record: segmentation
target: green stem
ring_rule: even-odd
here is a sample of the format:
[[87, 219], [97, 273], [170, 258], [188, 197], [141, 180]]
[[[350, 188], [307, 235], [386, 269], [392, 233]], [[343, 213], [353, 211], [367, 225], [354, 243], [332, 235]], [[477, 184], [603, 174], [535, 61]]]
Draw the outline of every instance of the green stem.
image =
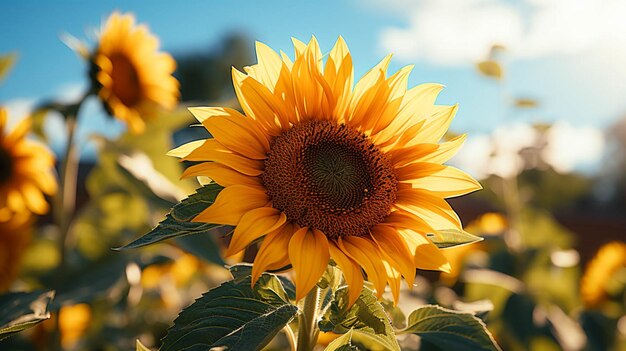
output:
[[299, 317], [299, 321], [297, 351], [312, 351], [315, 346], [319, 332], [319, 328], [317, 326], [318, 313], [319, 309], [320, 291], [319, 287], [315, 285], [305, 298], [301, 315]]
[[[81, 106], [90, 93], [86, 93], [75, 105], [65, 106], [57, 106], [56, 109], [64, 114], [65, 118], [67, 134], [67, 143], [65, 152], [61, 161], [59, 176], [60, 180], [59, 189], [54, 199], [53, 215], [59, 230], [58, 249], [60, 257], [60, 261], [56, 271], [56, 282], [62, 285], [68, 273], [67, 250], [68, 237], [70, 236], [72, 219], [75, 211], [76, 199], [77, 180], [79, 164], [79, 151], [76, 147], [75, 142], [76, 131], [78, 123], [78, 113]], [[55, 328], [52, 335], [53, 340], [52, 349], [57, 350], [62, 350], [61, 339], [61, 334], [59, 328], [59, 313], [56, 313], [55, 320]]]
[[66, 267], [67, 241], [69, 235], [71, 220], [75, 209], [77, 182], [77, 178], [79, 162], [79, 156], [78, 151], [75, 145], [75, 135], [77, 124], [77, 119], [75, 115], [69, 115], [66, 120], [66, 125], [68, 138], [66, 150], [62, 162], [60, 172], [60, 187], [56, 199], [55, 214], [56, 220], [60, 233], [60, 237], [58, 243], [59, 251], [61, 260], [59, 266], [62, 271]]

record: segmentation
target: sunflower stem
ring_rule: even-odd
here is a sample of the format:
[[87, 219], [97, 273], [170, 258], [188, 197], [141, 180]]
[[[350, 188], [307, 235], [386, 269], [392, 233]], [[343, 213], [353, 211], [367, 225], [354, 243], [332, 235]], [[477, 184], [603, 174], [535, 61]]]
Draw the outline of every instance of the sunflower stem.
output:
[[[58, 111], [64, 114], [65, 118], [67, 134], [67, 143], [65, 152], [61, 161], [59, 175], [60, 181], [58, 193], [54, 199], [54, 218], [59, 230], [59, 239], [57, 244], [60, 257], [60, 261], [56, 272], [57, 282], [62, 282], [66, 279], [68, 265], [67, 260], [67, 244], [73, 215], [75, 210], [76, 200], [77, 179], [79, 164], [79, 151], [76, 147], [75, 142], [75, 136], [78, 123], [78, 112], [82, 104], [89, 95], [87, 92], [75, 105], [66, 106], [62, 108], [58, 108]], [[59, 328], [59, 312], [55, 317], [56, 321], [55, 328], [53, 332], [54, 350], [62, 350], [60, 331]]]
[[320, 292], [319, 286], [315, 285], [307, 295], [304, 300], [302, 311], [299, 317], [298, 340], [297, 347], [297, 351], [312, 351], [315, 346], [319, 332], [319, 329], [317, 325], [319, 308]]

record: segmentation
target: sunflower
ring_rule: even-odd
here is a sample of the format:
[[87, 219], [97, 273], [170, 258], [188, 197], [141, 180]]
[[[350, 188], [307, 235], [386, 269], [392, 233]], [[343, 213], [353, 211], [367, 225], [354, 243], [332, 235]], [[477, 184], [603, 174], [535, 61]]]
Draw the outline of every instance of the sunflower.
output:
[[103, 28], [97, 49], [91, 56], [91, 75], [99, 96], [109, 114], [125, 122], [133, 133], [142, 133], [145, 128], [145, 119], [151, 118], [161, 109], [173, 109], [177, 103], [179, 95], [178, 82], [172, 75], [176, 67], [175, 61], [169, 54], [158, 52], [159, 41], [157, 37], [153, 36], [145, 25], [135, 26], [135, 18], [130, 14], [121, 15], [115, 11], [109, 18]]
[[611, 242], [602, 246], [598, 251], [594, 258], [589, 262], [581, 279], [581, 296], [585, 306], [590, 308], [598, 306], [607, 299], [607, 285], [613, 276], [621, 269], [626, 268], [626, 243], [620, 242]]
[[235, 254], [258, 239], [264, 237], [253, 265], [253, 282], [266, 270], [274, 270], [290, 265], [294, 268], [297, 300], [301, 299], [314, 287], [331, 258], [342, 270], [349, 289], [349, 303], [355, 302], [363, 286], [362, 268], [380, 296], [388, 283], [397, 301], [402, 276], [412, 285], [416, 268], [448, 271], [450, 267], [444, 256], [425, 234], [444, 229], [461, 229], [461, 221], [444, 198], [465, 194], [481, 188], [479, 184], [464, 172], [442, 164], [451, 158], [464, 141], [464, 135], [438, 145], [457, 110], [457, 106], [439, 106], [433, 104], [443, 86], [436, 84], [424, 84], [407, 90], [407, 81], [412, 67], [405, 67], [388, 78], [385, 73], [391, 57], [386, 57], [353, 86], [353, 60], [341, 36], [328, 55], [325, 65], [316, 39], [312, 38], [308, 45], [294, 39], [295, 60], [291, 60], [282, 52], [280, 56], [262, 43], [256, 45], [258, 64], [245, 68], [247, 75], [233, 68], [234, 89], [245, 115], [228, 108], [189, 108], [214, 138], [191, 142], [171, 151], [170, 155], [199, 163], [188, 168], [182, 176], [206, 176], [223, 187], [214, 203], [195, 217], [194, 221], [235, 226], [227, 254]]
[[16, 213], [31, 212], [38, 214], [45, 214], [49, 208], [43, 194], [52, 195], [56, 192], [57, 185], [54, 173], [54, 156], [46, 147], [36, 142], [24, 138], [30, 129], [31, 123], [30, 119], [21, 120], [11, 132], [7, 131], [7, 111], [0, 107], [0, 222], [7, 221]]
[[0, 292], [8, 289], [19, 272], [21, 260], [31, 238], [32, 232], [32, 222], [28, 213], [24, 212], [12, 216], [10, 220], [4, 222], [0, 222]]

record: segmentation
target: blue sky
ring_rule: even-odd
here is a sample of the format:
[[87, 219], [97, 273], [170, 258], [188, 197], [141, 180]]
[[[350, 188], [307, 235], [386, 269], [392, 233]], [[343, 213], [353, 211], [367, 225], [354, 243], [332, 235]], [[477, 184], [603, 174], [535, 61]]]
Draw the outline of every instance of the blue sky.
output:
[[[147, 24], [160, 39], [164, 50], [177, 53], [218, 44], [223, 35], [234, 31], [244, 33], [277, 49], [292, 53], [290, 36], [306, 40], [312, 35], [316, 35], [324, 51], [328, 50], [340, 34], [345, 38], [353, 54], [358, 77], [389, 52], [395, 52], [391, 71], [407, 64], [415, 64], [410, 83], [439, 82], [448, 86], [440, 98], [440, 103], [460, 103], [460, 110], [452, 127], [458, 132], [488, 133], [498, 126], [516, 121], [547, 122], [566, 120], [575, 125], [604, 128], [610, 125], [626, 112], [626, 27], [619, 18], [626, 18], [626, 8], [617, 0], [608, 0], [601, 9], [591, 0], [522, 0], [518, 1], [500, 0], [368, 0], [359, 2], [355, 0], [306, 2], [286, 1], [65, 1], [45, 2], [27, 0], [4, 3], [0, 4], [0, 53], [19, 52], [18, 65], [0, 87], [0, 103], [57, 96], [86, 83], [86, 65], [58, 39], [63, 32], [82, 39], [89, 37], [113, 10], [134, 12], [139, 22]], [[504, 108], [497, 83], [476, 74], [474, 65], [495, 41], [510, 47], [503, 57], [506, 62], [506, 91], [513, 96], [531, 97], [540, 101], [540, 108], [519, 113], [511, 113]], [[86, 131], [104, 126], [111, 132], [121, 129], [116, 123], [99, 121], [82, 128]]]

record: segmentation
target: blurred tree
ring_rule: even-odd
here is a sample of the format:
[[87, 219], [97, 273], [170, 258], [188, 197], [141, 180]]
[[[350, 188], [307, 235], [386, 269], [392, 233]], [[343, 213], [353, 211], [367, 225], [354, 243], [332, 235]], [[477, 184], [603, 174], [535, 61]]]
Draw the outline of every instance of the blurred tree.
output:
[[231, 66], [243, 71], [243, 67], [254, 62], [253, 54], [251, 50], [254, 46], [249, 38], [242, 34], [234, 33], [225, 37], [216, 48], [208, 50], [189, 52], [176, 55], [178, 66], [175, 76], [179, 80], [181, 88], [181, 98], [182, 102], [201, 101], [228, 100], [234, 98], [234, 92], [231, 81]]

